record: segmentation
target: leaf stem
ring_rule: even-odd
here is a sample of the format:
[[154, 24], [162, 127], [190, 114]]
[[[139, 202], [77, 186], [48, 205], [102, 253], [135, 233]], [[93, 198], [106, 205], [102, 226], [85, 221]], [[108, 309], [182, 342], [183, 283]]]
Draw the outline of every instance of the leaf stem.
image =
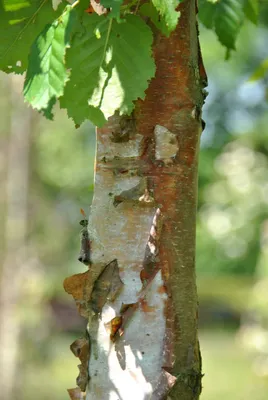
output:
[[76, 0], [75, 2], [71, 4], [71, 7], [74, 8], [75, 7], [79, 4], [80, 0]]
[[136, 15], [140, 4], [140, 0], [138, 0], [137, 3], [134, 14]]
[[103, 56], [101, 62], [100, 66], [101, 64], [102, 66], [103, 61], [104, 61], [107, 48], [110, 35], [113, 21], [113, 18], [111, 18], [109, 22], [109, 24], [106, 38], [103, 52]]

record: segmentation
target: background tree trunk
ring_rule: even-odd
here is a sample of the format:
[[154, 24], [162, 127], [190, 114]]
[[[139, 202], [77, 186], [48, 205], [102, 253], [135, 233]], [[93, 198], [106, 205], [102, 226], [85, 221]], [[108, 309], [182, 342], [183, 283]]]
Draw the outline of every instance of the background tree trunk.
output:
[[4, 239], [5, 247], [3, 265], [1, 270], [0, 305], [0, 368], [1, 372], [0, 377], [1, 394], [2, 398], [8, 399], [15, 398], [15, 390], [19, 380], [17, 374], [18, 370], [20, 334], [21, 328], [22, 316], [19, 312], [19, 305], [23, 298], [23, 281], [27, 275], [27, 269], [26, 264], [28, 257], [27, 240], [28, 203], [29, 157], [31, 140], [32, 124], [32, 110], [26, 109], [21, 97], [22, 81], [21, 76], [12, 76], [9, 81], [10, 105], [10, 125], [8, 143], [6, 181], [6, 196], [5, 200], [6, 212], [4, 235]]
[[[94, 316], [89, 317], [88, 329], [91, 339], [91, 356], [89, 364], [90, 381], [87, 392], [87, 399], [118, 399], [122, 400], [165, 399], [196, 400], [201, 392], [201, 361], [197, 333], [197, 298], [195, 276], [195, 232], [197, 189], [197, 167], [203, 98], [200, 71], [202, 64], [199, 51], [195, 0], [187, 0], [180, 5], [181, 17], [176, 30], [168, 39], [157, 32], [155, 36], [154, 51], [157, 70], [147, 92], [145, 101], [138, 102], [133, 118], [114, 117], [104, 129], [98, 129], [95, 182], [95, 190], [89, 227], [92, 244], [92, 257], [93, 265], [90, 270], [88, 293], [93, 291], [104, 267], [114, 259], [118, 262], [120, 276], [124, 287], [114, 301], [107, 301], [102, 310], [99, 319]], [[120, 328], [115, 335], [115, 345], [110, 339], [107, 327], [116, 316], [121, 318]]]

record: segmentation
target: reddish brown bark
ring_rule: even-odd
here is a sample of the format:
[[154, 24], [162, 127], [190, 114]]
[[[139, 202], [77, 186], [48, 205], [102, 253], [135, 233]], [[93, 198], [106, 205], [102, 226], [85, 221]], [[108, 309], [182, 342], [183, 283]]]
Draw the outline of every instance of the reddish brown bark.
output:
[[[137, 121], [137, 130], [146, 137], [148, 144], [143, 156], [146, 167], [144, 173], [152, 177], [152, 183], [156, 203], [161, 204], [161, 210], [165, 217], [159, 252], [159, 263], [162, 267], [162, 272], [168, 296], [166, 307], [166, 369], [178, 378], [176, 383], [169, 395], [171, 399], [197, 399], [201, 390], [201, 361], [197, 333], [197, 299], [195, 275], [195, 239], [199, 138], [201, 130], [201, 111], [203, 103], [203, 86], [206, 81], [206, 76], [200, 52], [196, 22], [196, 10], [194, 1], [188, 0], [183, 2], [180, 8], [181, 14], [179, 25], [176, 31], [168, 38], [158, 34], [155, 40], [154, 49], [154, 55], [156, 63], [156, 77], [152, 81], [147, 91], [145, 101], [138, 104], [136, 113]], [[163, 126], [176, 135], [179, 149], [172, 164], [156, 163], [152, 156], [155, 144], [153, 134], [156, 124]]]

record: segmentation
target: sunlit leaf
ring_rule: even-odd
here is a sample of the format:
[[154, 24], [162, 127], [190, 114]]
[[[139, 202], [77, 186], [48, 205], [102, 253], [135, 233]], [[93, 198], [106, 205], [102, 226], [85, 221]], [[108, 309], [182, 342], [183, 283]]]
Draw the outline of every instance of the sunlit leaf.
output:
[[8, 73], [14, 72], [18, 73], [22, 73], [27, 69], [28, 63], [28, 58], [31, 46], [37, 37], [47, 24], [51, 24], [62, 12], [67, 2], [62, 2], [56, 11], [53, 9], [51, 0], [5, 0], [0, 3], [0, 69]]
[[38, 110], [44, 110], [47, 117], [51, 117], [52, 112], [52, 108], [55, 103], [57, 98], [63, 94], [63, 89], [68, 77], [65, 65], [65, 55], [66, 49], [70, 44], [70, 39], [72, 27], [75, 18], [74, 11], [71, 6], [67, 6], [62, 16], [49, 25], [42, 31], [33, 44], [29, 58], [29, 66], [27, 72], [24, 88], [24, 94], [25, 98], [32, 106]]
[[165, 0], [167, 1], [159, 0], [152, 0], [152, 2], [158, 12], [160, 16], [164, 21], [164, 23], [169, 34], [176, 28], [180, 14], [180, 12], [176, 10], [181, 1], [182, 0]]
[[151, 52], [151, 48], [153, 39], [151, 30], [139, 16], [129, 15], [120, 23], [115, 20], [109, 19], [104, 16], [99, 16], [95, 14], [89, 15], [85, 13], [83, 17], [83, 21], [74, 37], [71, 48], [67, 52], [67, 66], [72, 70], [70, 79], [67, 83], [61, 102], [61, 107], [67, 108], [68, 114], [77, 124], [81, 124], [85, 119], [90, 119], [94, 124], [99, 126], [104, 124], [107, 118], [114, 114], [117, 109], [120, 114], [130, 114], [134, 107], [133, 101], [144, 97], [149, 81], [154, 76], [155, 67]]

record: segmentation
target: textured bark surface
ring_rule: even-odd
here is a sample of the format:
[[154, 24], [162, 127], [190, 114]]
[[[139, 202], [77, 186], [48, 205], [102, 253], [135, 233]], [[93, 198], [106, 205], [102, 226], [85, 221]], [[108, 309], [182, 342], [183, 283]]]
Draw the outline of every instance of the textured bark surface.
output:
[[[202, 83], [204, 72], [200, 55], [196, 22], [196, 6], [194, 0], [186, 0], [180, 5], [181, 16], [178, 28], [168, 39], [156, 32], [154, 49], [157, 70], [147, 92], [145, 101], [139, 101], [131, 118], [114, 117], [105, 128], [98, 130], [95, 178], [95, 191], [89, 223], [89, 234], [91, 241], [91, 265], [87, 272], [66, 283], [68, 291], [73, 294], [82, 314], [89, 317], [88, 331], [91, 345], [89, 367], [90, 380], [87, 389], [87, 399], [116, 400], [174, 399], [185, 400], [197, 400], [201, 390], [201, 362], [197, 333], [197, 298], [195, 278], [195, 230], [197, 187], [197, 169], [202, 106], [203, 102]], [[96, 315], [92, 303], [92, 293], [97, 286], [100, 291], [102, 310]], [[114, 267], [109, 273], [108, 266], [115, 259], [117, 263], [119, 274], [115, 280]], [[121, 280], [123, 285], [115, 286]]]

